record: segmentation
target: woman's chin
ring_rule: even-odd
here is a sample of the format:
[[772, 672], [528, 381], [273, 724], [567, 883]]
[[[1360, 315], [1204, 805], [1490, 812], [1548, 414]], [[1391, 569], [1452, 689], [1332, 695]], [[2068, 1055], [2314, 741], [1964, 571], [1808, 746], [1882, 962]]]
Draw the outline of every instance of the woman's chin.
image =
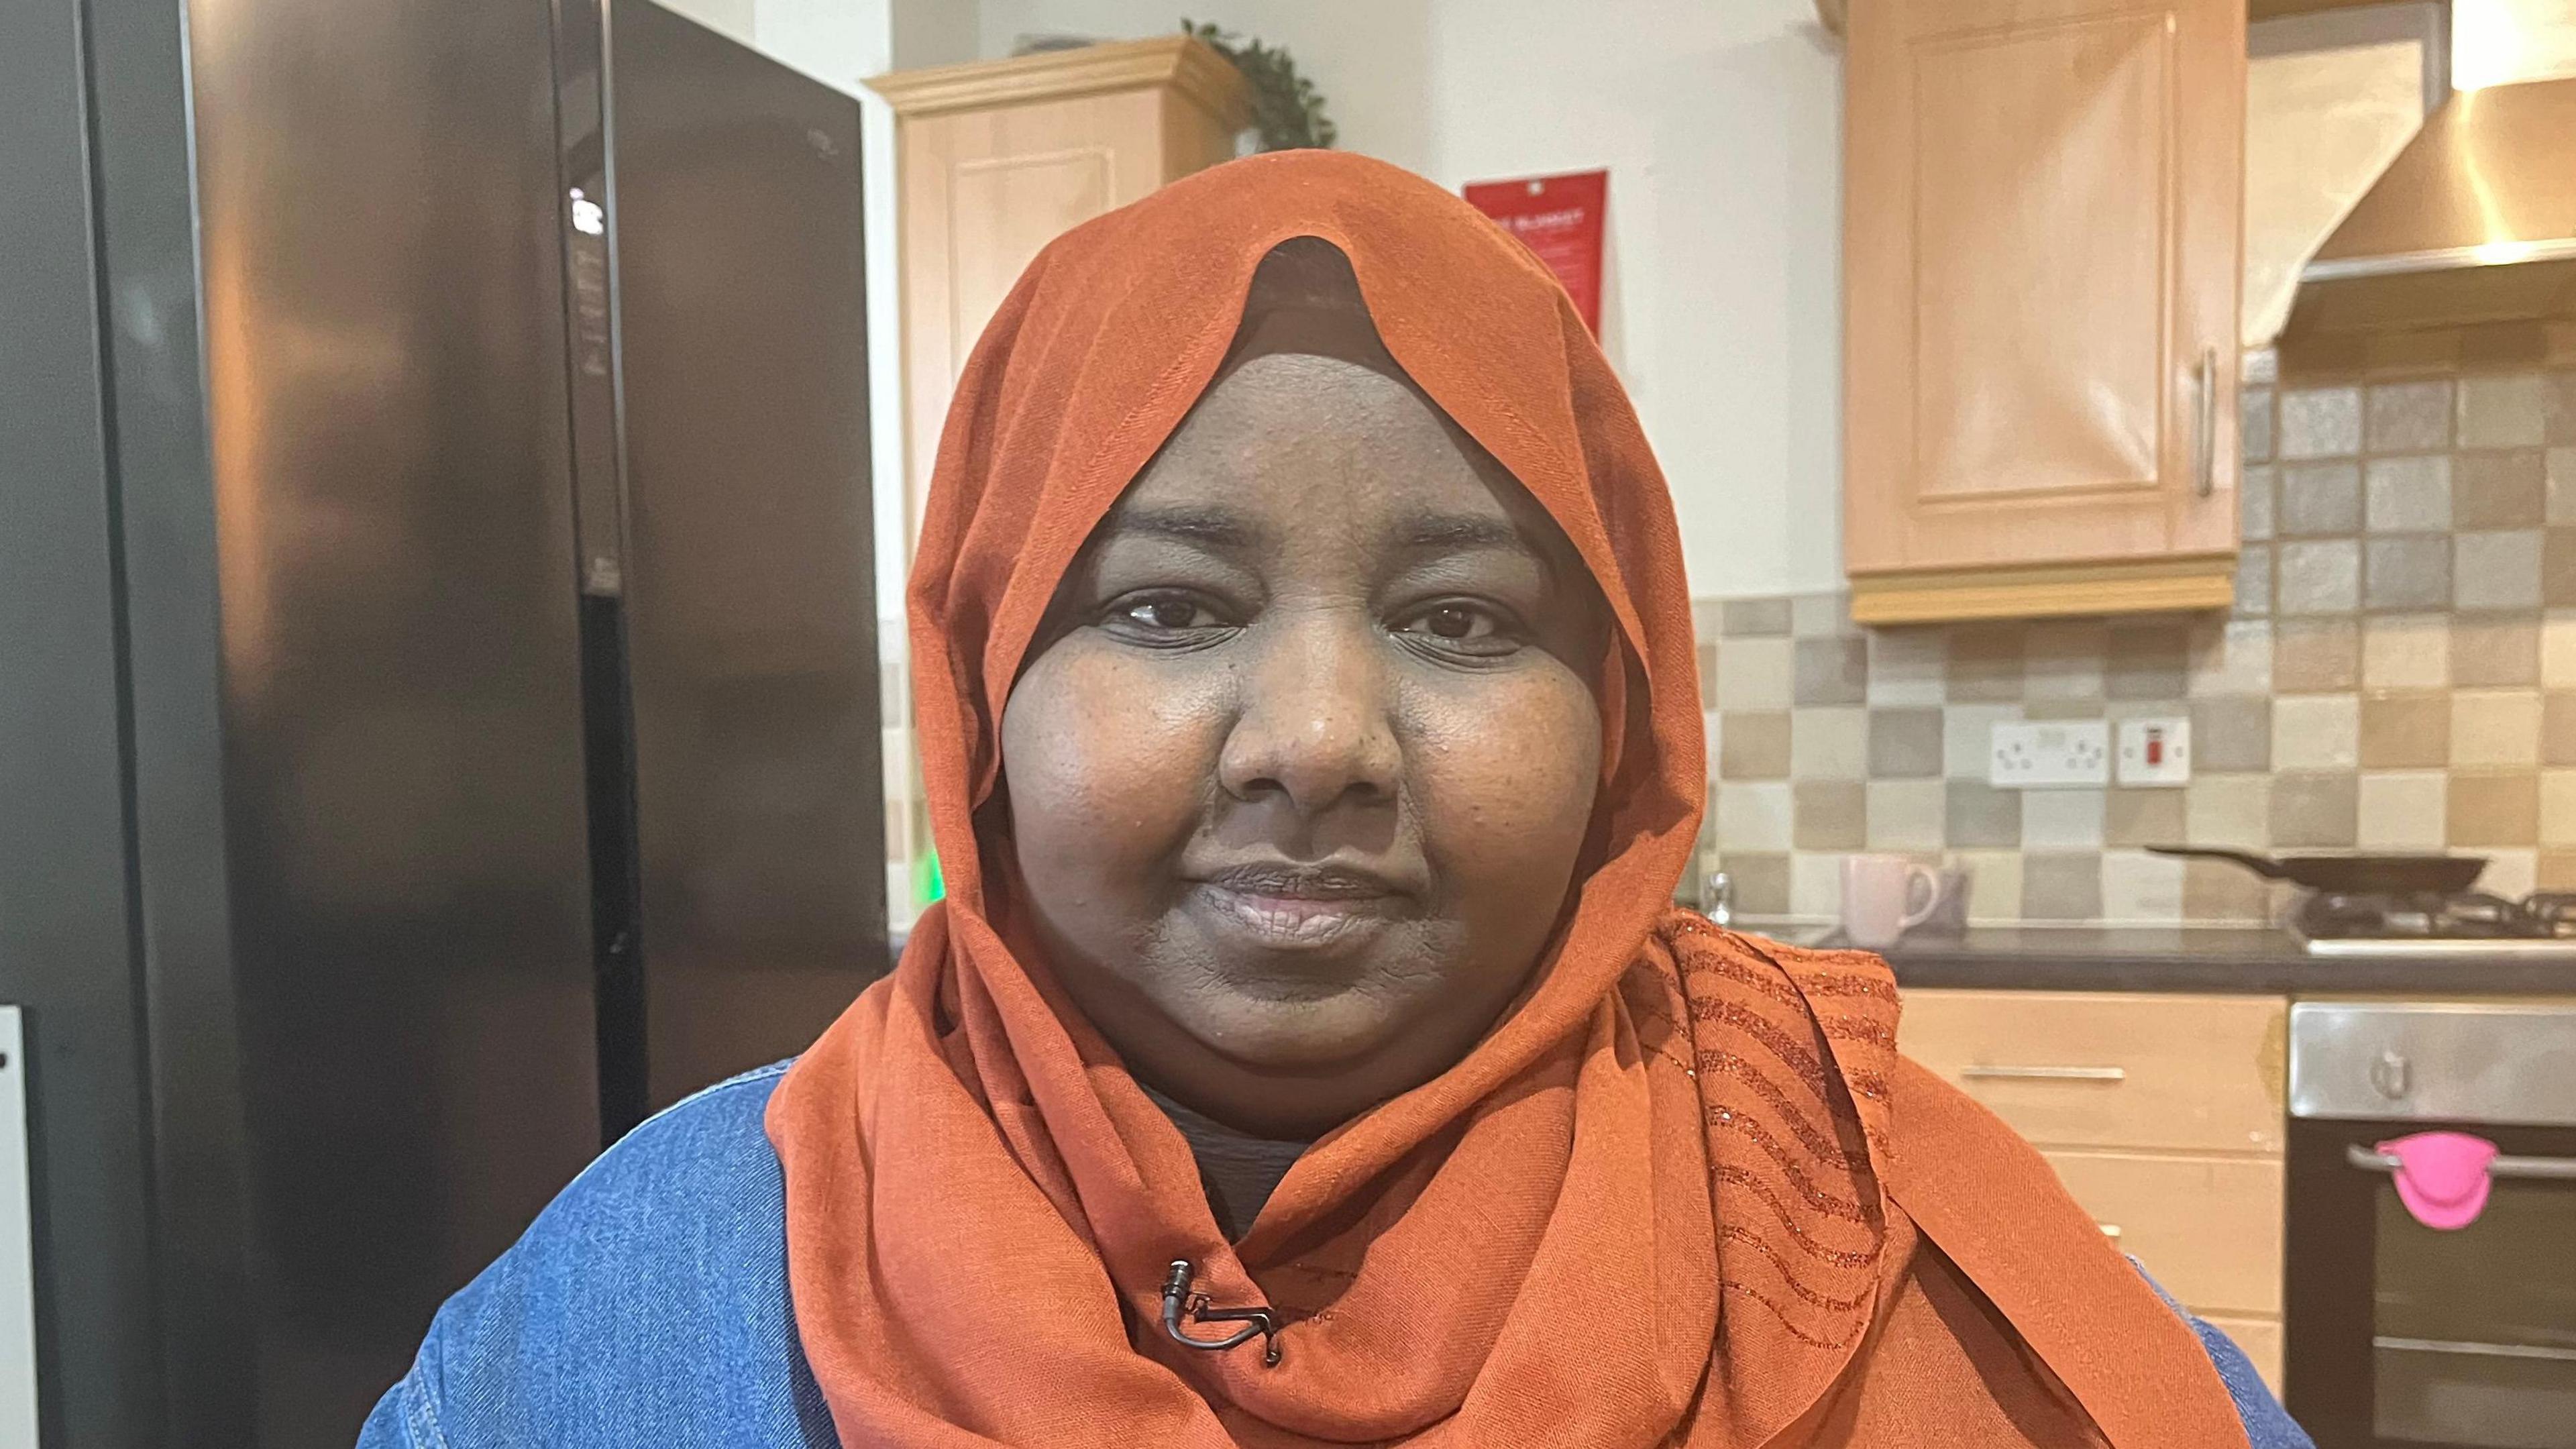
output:
[[1330, 1078], [1344, 1075], [1363, 1065], [1398, 1035], [1402, 1024], [1383, 997], [1355, 984], [1333, 991], [1316, 991], [1312, 982], [1300, 982], [1288, 991], [1247, 991], [1222, 1002], [1201, 1001], [1181, 1020], [1203, 1045], [1236, 1067], [1265, 1076]]

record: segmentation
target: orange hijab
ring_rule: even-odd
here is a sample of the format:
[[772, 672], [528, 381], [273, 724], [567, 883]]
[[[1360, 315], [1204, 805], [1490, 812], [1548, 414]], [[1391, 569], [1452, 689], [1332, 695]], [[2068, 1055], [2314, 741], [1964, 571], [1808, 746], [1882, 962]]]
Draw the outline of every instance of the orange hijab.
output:
[[[1532, 256], [1460, 201], [1393, 167], [1338, 153], [1293, 151], [1214, 167], [1051, 243], [999, 309], [957, 384], [910, 587], [914, 690], [924, 777], [950, 897], [920, 920], [895, 974], [867, 991], [783, 1080], [767, 1116], [786, 1174], [790, 1291], [806, 1355], [849, 1446], [1605, 1446], [1920, 1443], [2243, 1445], [2223, 1388], [2195, 1343], [2010, 1134], [1894, 1054], [1894, 982], [1874, 957], [1796, 952], [1724, 933], [1666, 904], [1694, 846], [1705, 768], [1689, 604], [1668, 493], [1621, 388], [1562, 292]], [[1049, 977], [1014, 923], [1007, 858], [988, 861], [976, 817], [998, 788], [998, 720], [1043, 612], [1083, 540], [1209, 384], [1236, 331], [1254, 267], [1278, 242], [1307, 235], [1345, 252], [1388, 350], [1547, 510], [1590, 568], [1615, 617], [1616, 658], [1605, 674], [1605, 773], [1590, 869], [1523, 1001], [1456, 1067], [1328, 1135], [1297, 1162], [1239, 1244], [1219, 1233], [1188, 1145]], [[1159, 1325], [1166, 1265], [1186, 1257], [1216, 1306], [1269, 1305], [1285, 1321], [1274, 1366], [1255, 1344], [1216, 1354], [1170, 1344]]]

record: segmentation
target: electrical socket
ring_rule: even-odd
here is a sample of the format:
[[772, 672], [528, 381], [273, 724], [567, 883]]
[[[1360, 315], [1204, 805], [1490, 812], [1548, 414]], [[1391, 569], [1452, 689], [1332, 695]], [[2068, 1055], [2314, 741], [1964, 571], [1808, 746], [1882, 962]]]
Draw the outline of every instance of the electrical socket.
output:
[[1990, 741], [1989, 783], [1999, 789], [2098, 786], [2110, 783], [2110, 734], [2108, 722], [2099, 720], [2046, 722], [1998, 722], [1992, 726]]

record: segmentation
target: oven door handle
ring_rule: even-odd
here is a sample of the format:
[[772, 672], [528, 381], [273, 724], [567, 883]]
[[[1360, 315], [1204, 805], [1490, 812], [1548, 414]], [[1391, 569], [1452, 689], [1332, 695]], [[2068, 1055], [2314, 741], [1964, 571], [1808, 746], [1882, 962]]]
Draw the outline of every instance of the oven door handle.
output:
[[[2487, 1165], [2490, 1177], [2524, 1179], [2576, 1180], [2576, 1157], [2498, 1155]], [[2348, 1165], [2362, 1170], [2393, 1173], [2401, 1166], [2400, 1159], [2392, 1154], [2379, 1153], [2359, 1144], [2348, 1144], [2345, 1156]]]

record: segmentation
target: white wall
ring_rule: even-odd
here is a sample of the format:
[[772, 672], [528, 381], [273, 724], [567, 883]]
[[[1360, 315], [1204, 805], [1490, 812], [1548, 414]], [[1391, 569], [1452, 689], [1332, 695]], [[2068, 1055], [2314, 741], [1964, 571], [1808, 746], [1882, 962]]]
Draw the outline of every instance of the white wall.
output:
[[[890, 0], [733, 0], [751, 13], [750, 43], [761, 50], [841, 88], [857, 92], [859, 79], [890, 67]], [[723, 0], [692, 0], [699, 4], [727, 3]]]
[[1840, 52], [1804, 0], [1188, 0], [980, 0], [983, 54], [1001, 56], [1021, 32], [1069, 32], [1119, 39], [1171, 31], [1182, 13], [1287, 46], [1326, 97], [1344, 147], [1399, 163], [1453, 189], [1468, 180], [1605, 166], [1611, 171], [1604, 337], [1673, 486], [1695, 593], [1742, 595], [1839, 588]]
[[660, 0], [666, 7], [746, 43], [753, 41], [755, 0]]

